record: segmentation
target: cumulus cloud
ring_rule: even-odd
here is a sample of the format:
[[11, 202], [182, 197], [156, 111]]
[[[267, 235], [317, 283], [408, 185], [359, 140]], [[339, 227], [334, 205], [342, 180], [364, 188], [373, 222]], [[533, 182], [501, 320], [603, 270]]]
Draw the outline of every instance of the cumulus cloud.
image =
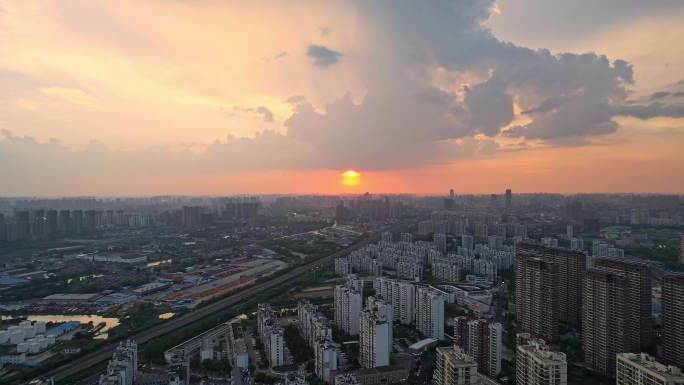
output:
[[264, 122], [270, 123], [274, 121], [274, 115], [272, 111], [268, 108], [264, 106], [260, 106], [253, 108], [249, 107], [233, 106], [233, 112], [240, 112], [250, 114], [255, 114], [261, 116]]
[[315, 65], [322, 68], [328, 67], [338, 62], [339, 58], [342, 55], [338, 52], [330, 49], [324, 46], [312, 44], [308, 46], [307, 51], [307, 56], [313, 59]]

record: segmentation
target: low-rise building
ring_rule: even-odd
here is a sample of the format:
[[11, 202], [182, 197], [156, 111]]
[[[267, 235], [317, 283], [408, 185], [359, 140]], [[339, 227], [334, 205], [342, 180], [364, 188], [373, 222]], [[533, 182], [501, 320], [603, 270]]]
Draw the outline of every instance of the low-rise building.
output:
[[616, 385], [680, 385], [684, 384], [684, 375], [680, 369], [674, 366], [661, 364], [655, 360], [655, 358], [645, 353], [638, 354], [630, 353], [618, 353], [616, 363]]

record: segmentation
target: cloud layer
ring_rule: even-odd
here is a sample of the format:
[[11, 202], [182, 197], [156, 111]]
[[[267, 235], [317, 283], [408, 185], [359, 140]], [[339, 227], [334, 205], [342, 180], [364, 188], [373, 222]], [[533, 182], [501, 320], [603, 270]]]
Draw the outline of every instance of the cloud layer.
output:
[[[81, 150], [74, 150], [56, 140], [46, 141], [12, 134], [12, 125], [0, 138], [0, 173], [16, 183], [33, 183], [28, 179], [43, 180], [76, 173], [80, 176], [156, 172], [171, 169], [186, 173], [227, 170], [279, 170], [333, 168], [392, 169], [451, 163], [464, 158], [481, 157], [525, 148], [584, 144], [616, 132], [620, 127], [616, 117], [626, 116], [641, 119], [684, 117], [684, 85], [678, 83], [643, 100], [631, 98], [630, 89], [636, 81], [631, 63], [596, 53], [555, 53], [542, 49], [531, 49], [500, 40], [485, 25], [495, 6], [494, 0], [432, 1], [389, 0], [333, 3], [335, 7], [352, 8], [354, 26], [345, 30], [313, 19], [310, 36], [256, 58], [265, 64], [289, 69], [292, 78], [311, 72], [311, 86], [286, 89], [294, 96], [274, 102], [272, 96], [234, 103], [223, 89], [232, 87], [217, 77], [199, 87], [205, 94], [170, 94], [191, 104], [260, 120], [261, 127], [251, 136], [233, 135], [231, 126], [216, 134], [219, 139], [203, 146], [202, 151], [192, 151], [191, 145], [173, 149], [167, 146], [145, 147], [124, 151], [95, 141]], [[2, 102], [27, 111], [37, 108], [37, 103], [69, 103], [95, 114], [104, 107], [97, 99], [107, 92], [88, 89], [88, 83], [71, 78], [55, 85], [34, 79], [15, 68], [0, 73]], [[78, 38], [96, 39], [96, 44], [133, 49], [129, 61], [153, 51], [156, 43], [151, 35], [135, 40], [136, 30], [114, 15], [65, 6], [61, 15], [62, 21], [79, 24], [84, 16], [109, 19], [116, 33], [92, 23], [82, 26], [92, 34]], [[324, 102], [309, 90], [327, 88]], [[191, 79], [172, 73], [168, 76], [182, 83]], [[191, 113], [186, 113], [189, 122], [180, 129], [193, 130]], [[341, 79], [342, 83], [326, 88], [322, 84]], [[36, 91], [21, 95], [19, 90], [31, 88]]]

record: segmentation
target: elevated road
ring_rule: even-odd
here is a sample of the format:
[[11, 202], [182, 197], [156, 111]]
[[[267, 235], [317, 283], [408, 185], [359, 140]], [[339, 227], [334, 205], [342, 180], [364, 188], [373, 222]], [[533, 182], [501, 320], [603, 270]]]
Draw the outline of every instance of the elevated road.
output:
[[[334, 253], [298, 267], [270, 280], [255, 285], [229, 296], [188, 313], [183, 314], [153, 327], [139, 332], [128, 337], [140, 344], [169, 333], [175, 330], [191, 324], [203, 318], [235, 305], [266, 290], [286, 283], [310, 271], [334, 260], [377, 240], [377, 234]], [[53, 378], [58, 381], [110, 359], [118, 343], [109, 343], [72, 361], [43, 373], [39, 378]]]

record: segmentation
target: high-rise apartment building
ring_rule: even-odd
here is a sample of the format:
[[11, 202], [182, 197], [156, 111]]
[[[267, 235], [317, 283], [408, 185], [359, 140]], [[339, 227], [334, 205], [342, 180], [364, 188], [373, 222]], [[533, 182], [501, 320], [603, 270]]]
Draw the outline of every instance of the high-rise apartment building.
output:
[[267, 359], [271, 367], [281, 366], [285, 363], [284, 354], [285, 343], [284, 332], [280, 324], [279, 320], [275, 315], [269, 304], [259, 304], [257, 314], [257, 324], [259, 335], [264, 346], [264, 350]]
[[558, 335], [558, 287], [556, 283], [556, 267], [553, 261], [537, 257], [533, 257], [522, 254], [518, 254], [516, 262], [516, 315], [521, 330], [537, 336], [552, 339]]
[[652, 303], [651, 292], [652, 288], [651, 277], [651, 270], [649, 265], [638, 260], [634, 260], [621, 258], [595, 258], [593, 261], [593, 267], [605, 267], [618, 270], [624, 273], [627, 283], [627, 295], [629, 299], [626, 304], [630, 315], [638, 315], [639, 319], [639, 324], [629, 324], [633, 329], [626, 330], [630, 338], [630, 343], [624, 352], [634, 352], [638, 353], [646, 350], [650, 348], [652, 344]]
[[128, 340], [119, 344], [115, 350], [108, 364], [105, 374], [101, 375], [98, 382], [99, 385], [133, 385], [136, 379], [138, 370], [137, 344], [130, 340]]
[[671, 273], [664, 276], [662, 282], [662, 334], [663, 354], [665, 363], [674, 365], [684, 369], [684, 273]]
[[[612, 377], [615, 372], [616, 353], [630, 352], [636, 338], [638, 342], [639, 314], [633, 312], [630, 303], [639, 299], [630, 297], [629, 281], [624, 272], [606, 267], [595, 267], [588, 270], [584, 288], [582, 333], [585, 362], [587, 367], [601, 374]], [[633, 335], [635, 329], [637, 334]]]
[[438, 347], [436, 350], [436, 364], [433, 376], [433, 385], [478, 385], [477, 363], [474, 358], [467, 354], [462, 348], [457, 345], [449, 347]]
[[565, 353], [551, 351], [544, 341], [539, 339], [531, 339], [529, 335], [522, 334], [518, 336], [519, 341], [516, 350], [515, 365], [516, 369], [516, 385], [567, 385], [567, 365]]
[[374, 288], [377, 296], [392, 305], [394, 320], [398, 320], [401, 324], [408, 325], [413, 323], [415, 319], [416, 286], [411, 282], [381, 277], [377, 277], [374, 282]]
[[680, 263], [684, 263], [684, 233], [680, 234], [680, 244], [679, 257], [679, 261]]
[[332, 379], [332, 375], [333, 371], [337, 370], [337, 352], [333, 344], [332, 338], [320, 338], [314, 347], [315, 361], [315, 372], [319, 378], [326, 383], [330, 383]]
[[494, 376], [498, 375], [501, 369], [502, 339], [502, 327], [500, 323], [496, 323], [489, 319], [469, 319], [465, 317], [456, 317], [454, 320], [454, 333], [455, 343], [461, 347], [477, 361], [479, 371], [490, 376]]
[[684, 385], [684, 375], [678, 367], [663, 365], [655, 360], [655, 358], [645, 353], [638, 354], [630, 353], [618, 353], [616, 363], [616, 385]]
[[390, 355], [392, 348], [392, 320], [393, 318], [391, 305], [379, 300], [369, 297], [367, 306], [361, 314], [361, 329], [359, 337], [359, 363], [365, 368], [372, 368], [386, 366], [390, 365]]
[[334, 321], [336, 326], [350, 336], [355, 336], [359, 334], [360, 317], [362, 306], [362, 293], [348, 285], [336, 285], [334, 291], [334, 313], [335, 317]]
[[444, 338], [444, 297], [436, 291], [428, 287], [418, 287], [416, 294], [416, 329], [424, 335], [428, 337], [435, 338], [440, 340]]
[[[517, 310], [526, 317], [534, 316], [528, 311], [532, 310], [548, 309], [557, 320], [550, 324], [551, 329], [543, 330], [546, 334], [536, 334], [546, 338], [555, 337], [557, 330], [557, 321], [578, 328], [581, 322], [581, 305], [583, 282], [586, 266], [586, 256], [583, 252], [561, 248], [543, 246], [526, 243], [516, 245], [516, 301]], [[540, 258], [548, 262], [545, 264], [533, 263], [529, 267], [546, 269], [543, 274], [536, 270], [529, 271], [527, 261], [536, 258]], [[526, 274], [537, 274], [542, 281], [536, 282], [526, 281]], [[526, 318], [523, 323], [536, 323], [533, 319]], [[523, 331], [537, 333], [536, 329], [527, 330], [523, 324]], [[548, 282], [553, 288], [544, 288], [544, 282]], [[541, 285], [534, 289], [530, 284]], [[545, 314], [542, 318], [549, 316]]]

